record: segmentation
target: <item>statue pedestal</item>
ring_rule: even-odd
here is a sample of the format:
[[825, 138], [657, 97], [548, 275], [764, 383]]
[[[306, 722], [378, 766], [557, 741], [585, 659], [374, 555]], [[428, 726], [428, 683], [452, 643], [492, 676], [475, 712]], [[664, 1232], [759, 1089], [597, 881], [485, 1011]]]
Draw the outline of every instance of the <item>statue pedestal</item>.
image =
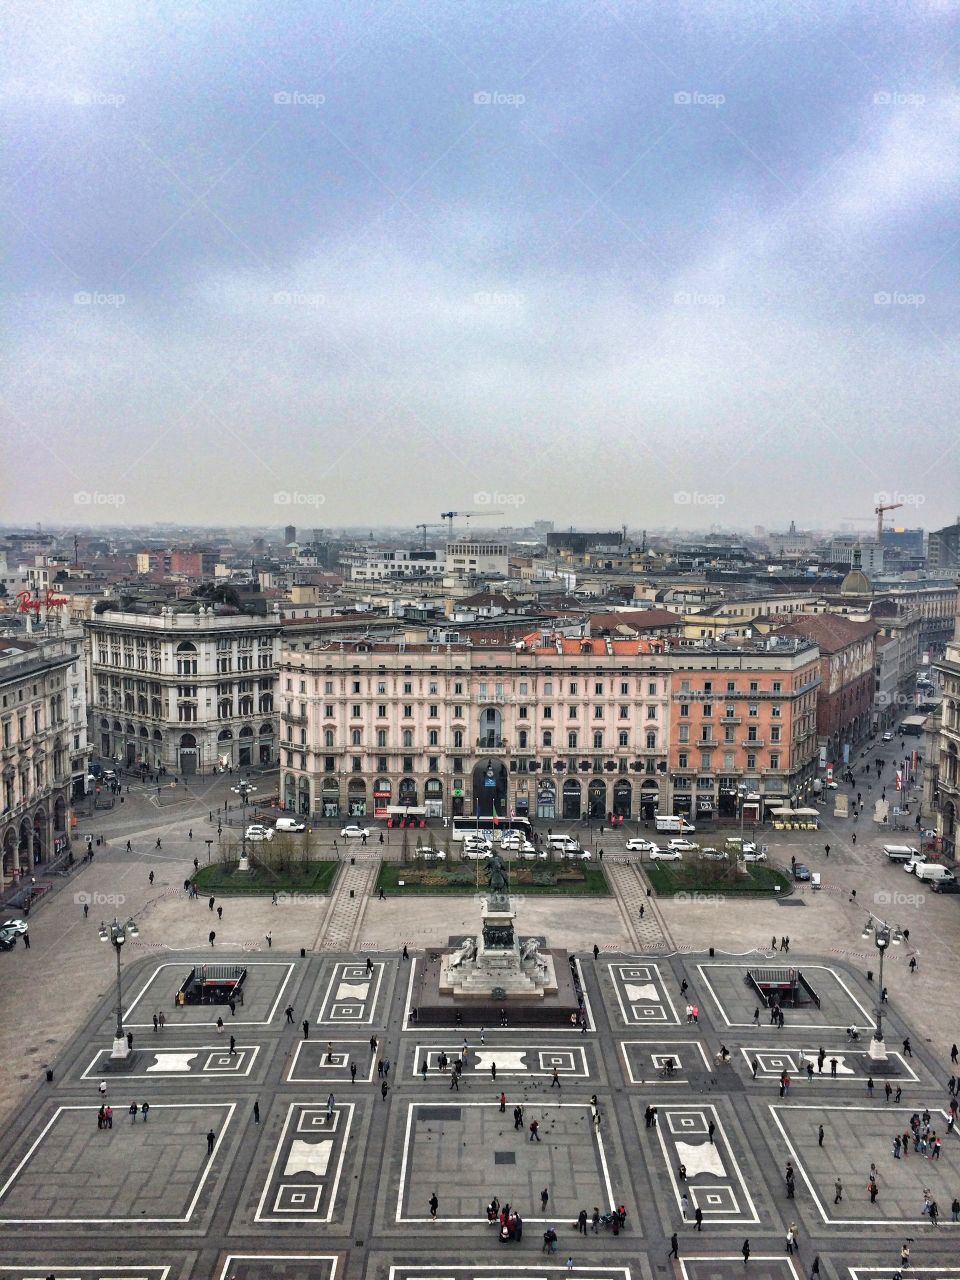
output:
[[547, 993], [557, 993], [558, 987], [552, 957], [539, 955], [535, 950], [524, 959], [514, 927], [515, 912], [507, 895], [495, 894], [482, 902], [482, 933], [473, 955], [458, 952], [442, 957], [439, 984], [440, 993], [460, 998], [489, 1000], [496, 991], [495, 1000], [506, 1002], [520, 998], [527, 1000], [542, 1000]]

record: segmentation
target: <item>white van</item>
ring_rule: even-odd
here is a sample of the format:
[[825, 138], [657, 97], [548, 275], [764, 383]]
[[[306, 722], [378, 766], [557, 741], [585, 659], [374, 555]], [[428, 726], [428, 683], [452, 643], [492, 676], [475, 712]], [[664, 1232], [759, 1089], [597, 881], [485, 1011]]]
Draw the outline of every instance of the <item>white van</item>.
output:
[[559, 850], [565, 853], [580, 853], [580, 846], [578, 842], [573, 836], [555, 833], [550, 835], [548, 843], [550, 848]]
[[695, 831], [695, 827], [686, 821], [681, 815], [657, 815], [655, 820], [656, 830], [660, 832], [673, 832], [683, 834], [690, 834]]
[[949, 869], [938, 863], [925, 862], [918, 865], [915, 869], [917, 879], [928, 882], [939, 882], [952, 880], [955, 878]]
[[891, 862], [905, 862], [913, 858], [919, 858], [919, 852], [910, 846], [890, 844], [883, 846], [883, 852]]
[[275, 830], [278, 832], [304, 832], [307, 828], [306, 823], [299, 819], [288, 817], [279, 817], [275, 823]]

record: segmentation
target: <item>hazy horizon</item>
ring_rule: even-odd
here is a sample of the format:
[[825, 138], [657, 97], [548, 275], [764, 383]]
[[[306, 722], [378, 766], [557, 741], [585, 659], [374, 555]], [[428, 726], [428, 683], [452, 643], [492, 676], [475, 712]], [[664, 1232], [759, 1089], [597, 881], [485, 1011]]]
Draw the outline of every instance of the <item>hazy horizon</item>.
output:
[[956, 0], [905, 0], [905, 4], [635, 3], [331, 3], [145, 5], [137, 0], [93, 0], [85, 5], [14, 1], [0, 18], [7, 159], [3, 458], [3, 522], [85, 524], [342, 527], [438, 523], [441, 509], [504, 511], [469, 527], [477, 535], [546, 517], [558, 527], [709, 529], [710, 525], [837, 528], [853, 516], [867, 538], [876, 502], [903, 502], [886, 523], [935, 529], [956, 519], [959, 434], [956, 430], [960, 101], [950, 67], [958, 35]]

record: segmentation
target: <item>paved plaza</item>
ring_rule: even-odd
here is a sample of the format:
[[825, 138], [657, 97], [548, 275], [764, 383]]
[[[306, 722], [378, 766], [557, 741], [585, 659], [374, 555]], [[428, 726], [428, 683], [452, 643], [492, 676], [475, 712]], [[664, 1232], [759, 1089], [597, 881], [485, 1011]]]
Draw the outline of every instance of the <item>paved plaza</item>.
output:
[[[568, 1269], [587, 1280], [726, 1280], [743, 1272], [742, 1246], [750, 1241], [750, 1271], [769, 1280], [807, 1280], [817, 1255], [824, 1280], [892, 1280], [906, 1238], [917, 1275], [960, 1280], [960, 1229], [949, 1208], [960, 1191], [960, 1139], [948, 1129], [950, 1067], [915, 1040], [907, 1055], [901, 1041], [916, 1034], [895, 1001], [886, 1010], [889, 1065], [869, 1093], [870, 1063], [864, 1056], [876, 992], [854, 965], [791, 954], [820, 999], [788, 1014], [783, 1030], [753, 1017], [757, 1001], [742, 958], [722, 955], [577, 955], [592, 1020], [586, 1035], [569, 1028], [480, 1027], [466, 1014], [463, 1027], [429, 1030], [409, 1018], [412, 955], [218, 951], [216, 960], [248, 967], [243, 1005], [177, 1007], [173, 997], [190, 970], [210, 957], [201, 950], [133, 957], [124, 969], [124, 1012], [138, 1054], [129, 1072], [107, 1070], [115, 1014], [108, 992], [41, 1085], [8, 1123], [0, 1155], [0, 1280], [353, 1280], [557, 1280]], [[894, 1160], [891, 1140], [927, 1107], [943, 1145], [936, 1161], [914, 1151]], [[492, 1196], [522, 1213], [523, 1240], [501, 1244], [485, 1213]], [[627, 1213], [622, 1233], [591, 1219], [622, 1203]], [[939, 1229], [921, 1211], [928, 1194], [942, 1210]], [[113, 1106], [113, 1128], [97, 1127], [102, 1102]], [[784, 1241], [790, 1224], [797, 1224], [798, 1251], [788, 1255]], [[850, 1021], [865, 1029], [859, 1045], [845, 1039]], [[872, 1162], [880, 1192], [872, 1205], [867, 1187]], [[557, 1231], [556, 1252], [543, 1252], [547, 1227]], [[899, 1104], [885, 1097], [886, 1081], [902, 1090]], [[793, 1166], [795, 1196], [787, 1195], [786, 1163]], [[151, 1015], [161, 1007], [166, 1024], [154, 1031]], [[576, 1226], [581, 1209], [587, 1212], [586, 1236]], [[680, 1259], [667, 1258], [675, 1231]], [[721, 1043], [731, 1059], [717, 1064]]]

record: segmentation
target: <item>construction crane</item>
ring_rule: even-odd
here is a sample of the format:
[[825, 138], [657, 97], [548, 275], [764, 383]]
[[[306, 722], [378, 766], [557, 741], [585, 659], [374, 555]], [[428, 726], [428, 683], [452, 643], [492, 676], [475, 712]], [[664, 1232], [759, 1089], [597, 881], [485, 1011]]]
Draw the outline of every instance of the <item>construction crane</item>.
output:
[[426, 551], [427, 545], [427, 530], [443, 526], [431, 523], [419, 523], [414, 526], [422, 532], [422, 549]]
[[453, 521], [454, 517], [459, 517], [467, 519], [477, 516], [485, 516], [497, 514], [504, 514], [503, 510], [487, 509], [482, 511], [450, 511], [441, 513], [441, 519], [448, 521], [448, 538], [452, 540], [453, 534]]
[[885, 504], [882, 503], [875, 507], [875, 512], [877, 516], [877, 541], [878, 545], [882, 544], [883, 518], [885, 512], [899, 508], [905, 505], [901, 502]]

